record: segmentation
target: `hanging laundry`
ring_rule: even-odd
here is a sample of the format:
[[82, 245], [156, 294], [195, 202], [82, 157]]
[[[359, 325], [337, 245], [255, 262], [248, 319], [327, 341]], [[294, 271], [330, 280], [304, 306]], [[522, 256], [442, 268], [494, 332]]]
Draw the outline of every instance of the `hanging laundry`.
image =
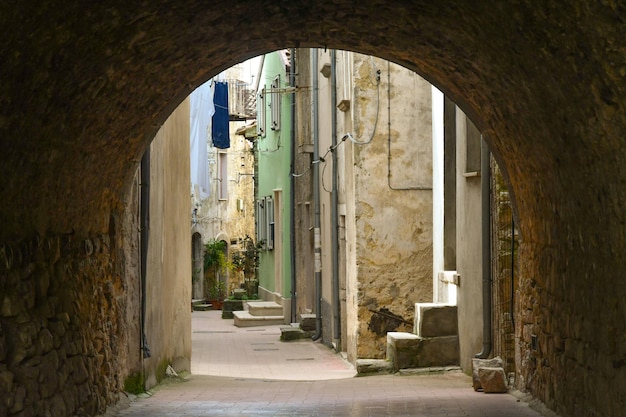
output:
[[207, 147], [209, 135], [211, 131], [211, 127], [212, 117], [214, 113], [213, 92], [211, 83], [207, 82], [196, 89], [190, 96], [190, 155], [191, 183], [198, 186], [200, 200], [208, 197], [210, 193], [210, 174], [207, 161]]
[[228, 82], [216, 82], [214, 88], [214, 102], [215, 112], [213, 116], [212, 131], [212, 138], [213, 144], [216, 148], [225, 149], [230, 147], [229, 124], [228, 90]]

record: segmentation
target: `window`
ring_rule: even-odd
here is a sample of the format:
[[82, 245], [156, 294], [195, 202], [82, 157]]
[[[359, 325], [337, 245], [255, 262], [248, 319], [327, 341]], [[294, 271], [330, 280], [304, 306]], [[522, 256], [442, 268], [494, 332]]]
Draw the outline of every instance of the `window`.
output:
[[265, 87], [258, 95], [257, 100], [257, 135], [261, 137], [265, 137], [266, 133], [266, 105], [267, 105], [265, 100], [266, 94]]
[[266, 221], [265, 200], [262, 198], [257, 200], [256, 201], [255, 220], [256, 236], [256, 240], [258, 244], [260, 244], [264, 250], [266, 246], [266, 240], [267, 236], [266, 229]]
[[219, 152], [218, 155], [218, 198], [221, 200], [226, 200], [228, 197], [228, 154], [225, 152]]
[[267, 250], [274, 250], [274, 234], [275, 230], [274, 215], [274, 202], [272, 197], [265, 197], [266, 231], [267, 235], [266, 240], [266, 246]]
[[275, 230], [274, 215], [274, 202], [272, 197], [267, 196], [256, 201], [255, 224], [256, 222], [256, 236], [257, 242], [259, 242], [264, 250], [274, 250], [274, 234]]
[[277, 75], [274, 79], [271, 85], [271, 99], [270, 103], [271, 111], [271, 130], [280, 130], [281, 99], [280, 88], [280, 75]]

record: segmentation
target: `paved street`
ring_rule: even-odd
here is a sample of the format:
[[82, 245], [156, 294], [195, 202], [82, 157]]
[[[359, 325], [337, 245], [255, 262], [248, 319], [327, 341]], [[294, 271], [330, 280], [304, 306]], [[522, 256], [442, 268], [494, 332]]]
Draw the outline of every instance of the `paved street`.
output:
[[534, 417], [541, 415], [509, 394], [478, 394], [472, 390], [470, 378], [460, 373], [434, 376], [396, 376], [390, 375], [355, 377], [353, 368], [339, 356], [318, 343], [307, 341], [283, 343], [278, 341], [279, 326], [239, 329], [234, 327], [231, 320], [222, 320], [217, 312], [193, 312], [193, 345], [192, 376], [184, 381], [166, 384], [154, 390], [150, 398], [140, 398], [131, 402], [130, 406], [114, 415], [127, 417], [216, 416], [431, 416]]

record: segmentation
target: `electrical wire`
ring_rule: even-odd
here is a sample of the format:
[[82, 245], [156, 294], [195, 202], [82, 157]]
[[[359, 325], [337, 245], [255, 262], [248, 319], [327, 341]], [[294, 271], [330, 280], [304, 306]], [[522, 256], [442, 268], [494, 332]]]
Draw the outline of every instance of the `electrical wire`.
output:
[[376, 76], [377, 98], [377, 107], [375, 120], [373, 129], [370, 136], [368, 140], [361, 142], [354, 138], [351, 133], [346, 133], [346, 136], [356, 145], [365, 145], [370, 143], [373, 139], [376, 131], [380, 111], [380, 76], [381, 72], [379, 68], [376, 72]]
[[322, 173], [322, 186], [325, 191], [330, 192], [325, 186], [323, 182], [323, 175], [326, 165], [326, 158], [329, 153], [333, 152], [348, 139], [356, 145], [365, 145], [371, 143], [375, 134], [379, 117], [380, 109], [380, 84], [381, 72], [379, 68], [376, 72], [376, 76], [377, 98], [376, 115], [372, 131], [368, 140], [364, 141], [359, 141], [349, 132], [343, 135], [339, 142], [334, 146], [330, 146], [324, 155], [320, 157], [318, 161], [311, 161], [311, 165], [307, 170], [300, 174], [292, 173], [292, 177], [298, 178], [301, 177], [310, 171], [313, 165], [317, 163], [324, 163], [324, 167]]

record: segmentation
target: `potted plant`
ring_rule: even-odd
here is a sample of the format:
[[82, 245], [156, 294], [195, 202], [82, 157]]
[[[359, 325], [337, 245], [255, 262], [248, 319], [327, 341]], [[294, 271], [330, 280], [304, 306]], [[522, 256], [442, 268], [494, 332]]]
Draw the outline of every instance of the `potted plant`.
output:
[[223, 307], [224, 301], [226, 297], [226, 290], [224, 282], [218, 279], [214, 284], [214, 285], [209, 287], [208, 290], [209, 301], [212, 306], [213, 310], [221, 310]]
[[258, 281], [256, 278], [257, 269], [259, 265], [259, 245], [255, 245], [251, 237], [245, 236], [243, 243], [243, 249], [233, 255], [231, 262], [235, 270], [242, 271], [244, 279], [244, 285], [247, 294], [247, 298], [254, 298], [254, 296], [258, 291]]
[[214, 309], [220, 309], [226, 296], [225, 284], [220, 278], [220, 274], [226, 270], [230, 265], [226, 253], [226, 242], [219, 240], [211, 239], [205, 246], [204, 258], [205, 286], [207, 293], [208, 301], [212, 304]]

